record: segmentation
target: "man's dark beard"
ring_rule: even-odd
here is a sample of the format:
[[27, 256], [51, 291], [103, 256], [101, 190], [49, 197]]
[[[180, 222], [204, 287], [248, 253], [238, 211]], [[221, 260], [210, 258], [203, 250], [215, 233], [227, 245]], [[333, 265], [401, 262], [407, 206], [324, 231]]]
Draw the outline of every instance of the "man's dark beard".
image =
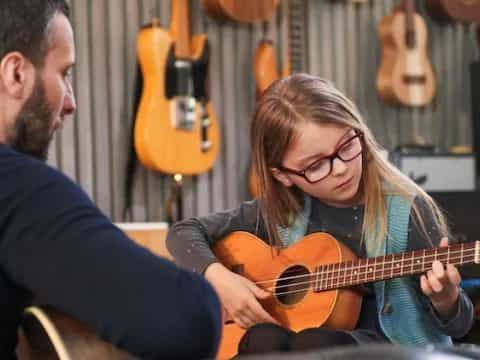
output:
[[9, 142], [12, 147], [19, 152], [32, 156], [42, 161], [46, 161], [48, 157], [48, 150], [51, 139], [49, 132], [52, 120], [52, 111], [49, 106], [42, 80], [38, 75], [32, 93], [19, 112], [15, 121], [14, 127], [9, 135]]

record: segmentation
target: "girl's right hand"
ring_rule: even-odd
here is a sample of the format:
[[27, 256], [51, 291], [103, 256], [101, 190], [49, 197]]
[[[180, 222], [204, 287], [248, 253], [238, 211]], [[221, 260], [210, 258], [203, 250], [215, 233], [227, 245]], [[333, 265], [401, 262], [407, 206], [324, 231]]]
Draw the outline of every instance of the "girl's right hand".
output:
[[240, 275], [233, 273], [220, 263], [213, 263], [206, 268], [205, 275], [206, 279], [211, 283], [217, 292], [223, 306], [228, 314], [237, 324], [243, 328], [248, 328], [258, 323], [278, 323], [261, 305], [257, 299], [267, 299], [272, 294], [255, 285], [253, 282]]

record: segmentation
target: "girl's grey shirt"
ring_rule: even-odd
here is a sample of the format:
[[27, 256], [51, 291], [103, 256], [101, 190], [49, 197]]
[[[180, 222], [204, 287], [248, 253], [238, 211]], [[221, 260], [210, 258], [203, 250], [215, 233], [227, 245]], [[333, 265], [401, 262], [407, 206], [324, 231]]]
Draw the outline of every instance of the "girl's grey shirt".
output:
[[[238, 208], [212, 214], [204, 217], [192, 218], [174, 224], [170, 229], [167, 236], [167, 246], [177, 263], [189, 269], [202, 274], [211, 263], [219, 262], [210, 248], [214, 243], [234, 231], [244, 231], [254, 234], [263, 240], [267, 238], [264, 224], [260, 213], [258, 200], [253, 200], [242, 203]], [[361, 236], [364, 206], [356, 206], [341, 208], [330, 206], [312, 197], [312, 205], [311, 214], [307, 230], [307, 234], [315, 232], [327, 232], [349, 248], [358, 257], [362, 258], [366, 257], [366, 251], [360, 240]], [[456, 313], [450, 318], [444, 319], [436, 312], [431, 304], [425, 310], [430, 312], [438, 325], [446, 335], [456, 338], [462, 337], [471, 329], [474, 319], [474, 306], [465, 292], [461, 289]], [[415, 202], [423, 216], [425, 226], [432, 243], [425, 238], [412, 211], [410, 218], [407, 251], [435, 247], [439, 245], [441, 236], [432, 219], [432, 215], [420, 198], [415, 198]], [[383, 334], [378, 322], [375, 296], [371, 291], [369, 295], [364, 296], [360, 317], [357, 325], [358, 329], [372, 330]], [[424, 296], [420, 289], [419, 280], [419, 275], [413, 277], [419, 296]], [[374, 287], [368, 286], [370, 290]]]

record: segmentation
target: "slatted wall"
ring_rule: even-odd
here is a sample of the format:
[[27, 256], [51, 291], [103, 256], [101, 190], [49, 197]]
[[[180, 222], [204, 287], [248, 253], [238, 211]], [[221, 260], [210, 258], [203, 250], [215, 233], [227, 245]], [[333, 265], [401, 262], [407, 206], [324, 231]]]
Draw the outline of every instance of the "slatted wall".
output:
[[[471, 125], [469, 64], [478, 54], [473, 28], [463, 24], [440, 25], [425, 17], [429, 31], [429, 54], [437, 79], [437, 95], [433, 104], [425, 109], [413, 110], [388, 106], [379, 99], [375, 91], [375, 79], [380, 59], [380, 43], [376, 30], [381, 18], [390, 13], [396, 0], [370, 0], [359, 4], [352, 1], [309, 0], [305, 2], [307, 44], [305, 61], [307, 71], [331, 79], [357, 103], [380, 142], [389, 150], [402, 143], [411, 142], [417, 134], [444, 150], [456, 144], [471, 144]], [[78, 110], [75, 116], [65, 124], [61, 134], [55, 141], [49, 161], [77, 181], [88, 193], [103, 211], [115, 221], [123, 221], [125, 171], [128, 155], [136, 69], [136, 38], [140, 26], [149, 21], [154, 8], [159, 14], [162, 26], [169, 27], [170, 0], [71, 0], [76, 38], [77, 62], [74, 74], [74, 86], [77, 98]], [[252, 64], [255, 47], [263, 32], [261, 24], [247, 25], [220, 23], [205, 16], [198, 0], [191, 0], [191, 31], [207, 33], [211, 46], [211, 95], [221, 129], [221, 149], [213, 170], [200, 176], [185, 179], [183, 194], [184, 216], [189, 217], [236, 206], [241, 200], [248, 199], [247, 180], [249, 165], [249, 144], [248, 129], [255, 93]], [[142, 221], [165, 221], [164, 205], [169, 193], [170, 177], [144, 169], [140, 166], [135, 175], [133, 216], [127, 220]], [[284, 50], [285, 24], [279, 10], [271, 23], [269, 34], [275, 41], [279, 54]], [[423, 1], [417, 0], [417, 9], [425, 16]]]

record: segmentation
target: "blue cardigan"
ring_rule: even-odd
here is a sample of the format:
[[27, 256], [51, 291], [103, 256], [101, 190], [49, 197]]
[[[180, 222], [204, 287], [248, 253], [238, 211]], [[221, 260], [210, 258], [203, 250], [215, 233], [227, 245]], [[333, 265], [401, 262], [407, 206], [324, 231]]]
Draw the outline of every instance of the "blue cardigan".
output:
[[[452, 339], [441, 332], [435, 324], [428, 310], [428, 298], [420, 295], [415, 291], [411, 278], [403, 277], [378, 282], [374, 284], [379, 322], [386, 336], [393, 342], [402, 344], [421, 345], [432, 343], [447, 345], [452, 345]], [[413, 199], [406, 199], [399, 196], [386, 196], [388, 221], [387, 238], [379, 247], [374, 248], [366, 235], [367, 249], [368, 257], [387, 255], [404, 252], [407, 247], [408, 233], [411, 206]]]

